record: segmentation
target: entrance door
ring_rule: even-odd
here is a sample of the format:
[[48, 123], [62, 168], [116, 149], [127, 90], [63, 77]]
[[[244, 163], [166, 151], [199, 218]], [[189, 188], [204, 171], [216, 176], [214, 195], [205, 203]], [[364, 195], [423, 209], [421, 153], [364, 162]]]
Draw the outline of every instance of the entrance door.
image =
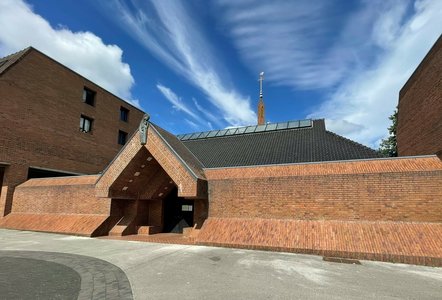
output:
[[179, 198], [175, 192], [171, 192], [167, 198], [163, 200], [164, 210], [164, 232], [182, 233], [184, 227], [193, 227], [193, 220], [194, 208], [192, 200], [186, 200], [182, 198]]

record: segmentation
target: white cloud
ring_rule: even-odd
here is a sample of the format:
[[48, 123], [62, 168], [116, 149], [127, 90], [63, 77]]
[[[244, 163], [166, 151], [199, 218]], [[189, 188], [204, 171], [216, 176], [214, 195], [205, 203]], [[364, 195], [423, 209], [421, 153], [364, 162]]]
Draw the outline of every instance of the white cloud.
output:
[[199, 129], [200, 126], [194, 122], [188, 119], [184, 119], [185, 122], [191, 127], [195, 130]]
[[[398, 102], [399, 91], [423, 58], [440, 34], [442, 9], [442, 1], [416, 1], [413, 14], [409, 19], [405, 20], [398, 17], [397, 8], [386, 10], [380, 15], [378, 20], [392, 30], [386, 30], [381, 33], [377, 32], [380, 28], [374, 25], [372, 39], [367, 41], [382, 45], [387, 50], [380, 53], [375, 64], [363, 70], [355, 72], [340, 84], [336, 91], [331, 94], [327, 101], [312, 113], [311, 117], [328, 117], [327, 125], [331, 130], [371, 146], [377, 148], [382, 138], [386, 137], [388, 128], [391, 122], [388, 118], [393, 112]], [[342, 126], [343, 122], [348, 123], [349, 126]]]
[[265, 70], [266, 74], [266, 79], [276, 84], [290, 86], [296, 88], [319, 88], [328, 87], [334, 84], [344, 76], [348, 62], [352, 60], [352, 56], [348, 55], [349, 49], [341, 47], [338, 52], [331, 41], [325, 43], [324, 39], [330, 35], [328, 28], [330, 20], [328, 16], [333, 4], [326, 0], [310, 0], [288, 1], [283, 0], [265, 1], [255, 1], [246, 5], [240, 1], [232, 0], [217, 1], [225, 15], [221, 19], [228, 29], [235, 45], [242, 57], [255, 73]]
[[[23, 49], [29, 46], [33, 46], [39, 50], [65, 65], [111, 92], [125, 99], [131, 99], [131, 88], [134, 82], [129, 65], [121, 60], [123, 52], [118, 46], [105, 44], [101, 38], [90, 32], [73, 32], [66, 28], [61, 27], [57, 28], [52, 27], [44, 18], [32, 11], [31, 6], [21, 0], [1, 0], [0, 5], [0, 57]], [[138, 100], [127, 100], [136, 106], [140, 107]]]
[[212, 128], [212, 122], [216, 124], [220, 127], [224, 126], [222, 125], [219, 117], [217, 117], [207, 109], [201, 106], [195, 98], [192, 98], [194, 104], [196, 108], [203, 116], [211, 121], [207, 123], [209, 128]]
[[[214, 51], [207, 40], [203, 35], [203, 31], [190, 15], [190, 13], [181, 1], [155, 1], [149, 2], [135, 1], [125, 2], [114, 0], [111, 5], [113, 14], [118, 13], [123, 27], [141, 44], [154, 54], [160, 60], [165, 63], [174, 71], [185, 78], [204, 93], [212, 104], [219, 109], [224, 120], [233, 125], [255, 123], [255, 113], [250, 107], [250, 99], [241, 95], [227, 82], [228, 74], [214, 56]], [[222, 79], [218, 74], [223, 73]]]
[[177, 96], [171, 89], [160, 84], [155, 85], [158, 89], [164, 96], [172, 105], [175, 110], [181, 111], [187, 114], [196, 120], [200, 120], [200, 119], [182, 100], [182, 98]]
[[343, 13], [336, 9], [331, 1], [323, 0], [314, 1], [308, 0], [290, 1], [276, 0], [269, 2], [251, 1], [246, 5], [240, 1], [230, 0], [217, 0], [223, 14], [222, 19], [233, 41], [244, 60], [256, 72], [265, 70], [268, 80], [278, 85], [283, 85], [298, 89], [309, 89], [321, 91], [325, 96], [325, 102], [311, 109], [312, 113], [308, 117], [327, 119], [327, 127], [331, 130], [373, 147], [377, 147], [380, 140], [387, 135], [387, 129], [390, 124], [388, 116], [392, 114], [397, 103], [399, 91], [440, 34], [442, 9], [442, 1], [420, 0], [362, 0], [356, 3], [360, 9]]

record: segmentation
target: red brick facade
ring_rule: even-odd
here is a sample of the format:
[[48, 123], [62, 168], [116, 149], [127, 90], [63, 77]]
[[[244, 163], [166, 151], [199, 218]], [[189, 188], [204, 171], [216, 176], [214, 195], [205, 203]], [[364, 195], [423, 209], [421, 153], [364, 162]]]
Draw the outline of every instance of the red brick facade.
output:
[[280, 251], [310, 254], [325, 256], [369, 260], [374, 260], [434, 266], [442, 266], [442, 223], [386, 222], [354, 221], [314, 221], [310, 220], [241, 218], [209, 218], [206, 222], [197, 239], [197, 244], [239, 248]]
[[436, 154], [442, 152], [442, 49], [442, 39], [440, 36], [438, 40], [401, 90], [399, 96], [397, 137], [398, 153], [401, 156]]
[[[137, 127], [144, 113], [98, 86], [36, 50], [31, 48], [24, 53], [20, 60], [0, 75], [0, 99], [1, 103], [0, 116], [0, 167], [3, 167], [4, 175], [0, 199], [0, 217], [11, 211], [13, 188], [27, 179], [29, 167], [56, 170], [69, 173], [93, 174], [102, 171], [122, 147], [118, 143], [119, 130], [131, 134]], [[80, 132], [79, 127], [81, 114], [93, 119], [92, 131], [87, 133]], [[84, 103], [82, 99], [84, 86], [95, 92], [95, 107]], [[129, 109], [128, 122], [120, 121], [120, 107]]]
[[350, 220], [397, 221], [442, 222], [442, 162], [436, 156], [432, 157], [392, 159], [288, 165], [282, 166], [268, 166], [244, 168], [205, 169], [209, 186], [210, 204], [209, 217], [226, 218], [265, 218], [311, 220]]
[[386, 159], [345, 162], [338, 162], [240, 168], [206, 169], [205, 173], [209, 184], [209, 215], [197, 239], [198, 244], [256, 249], [286, 251], [362, 259], [369, 259], [442, 266], [442, 162], [435, 156], [430, 157]]
[[4, 228], [24, 229], [29, 230], [58, 232], [91, 236], [109, 217], [111, 203], [110, 199], [98, 198], [95, 195], [95, 183], [98, 177], [93, 175], [91, 176], [84, 176], [52, 178], [31, 179], [16, 187], [14, 194], [14, 199], [12, 212], [0, 220], [0, 226]]

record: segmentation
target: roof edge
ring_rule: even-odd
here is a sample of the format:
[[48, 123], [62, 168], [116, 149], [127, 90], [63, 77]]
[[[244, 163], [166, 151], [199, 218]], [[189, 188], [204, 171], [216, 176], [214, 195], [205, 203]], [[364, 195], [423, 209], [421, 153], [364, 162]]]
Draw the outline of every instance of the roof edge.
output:
[[[199, 177], [185, 161], [173, 148], [160, 133], [156, 128], [154, 124], [152, 123], [149, 124], [152, 126], [148, 126], [152, 128], [153, 128], [155, 132], [167, 146], [171, 151], [180, 161], [185, 167], [192, 175], [195, 179], [201, 179], [206, 180], [206, 178], [202, 177], [204, 178]], [[202, 168], [200, 169], [204, 170], [204, 166], [205, 165], [201, 164]], [[184, 146], [187, 150], [187, 151], [191, 152], [191, 151], [187, 149], [188, 148]], [[197, 161], [201, 163], [199, 160]], [[177, 140], [180, 142], [182, 141]]]
[[14, 53], [8, 55], [4, 57], [0, 58], [0, 60], [10, 60], [11, 58], [12, 57], [17, 56], [13, 62], [7, 66], [4, 70], [0, 72], [0, 76], [7, 72], [7, 71], [15, 65], [20, 61], [29, 53], [34, 49], [34, 50], [36, 49], [31, 46], [28, 47]]
[[[333, 132], [328, 130], [325, 132], [336, 136], [337, 137], [346, 141], [354, 144], [361, 147], [365, 148], [374, 152], [379, 153], [376, 150], [369, 147], [365, 145], [350, 139]], [[382, 156], [381, 157], [382, 159]]]
[[20, 61], [28, 54], [32, 51], [34, 51], [40, 54], [59, 65], [73, 73], [78, 76], [90, 82], [98, 87], [105, 92], [121, 101], [135, 109], [141, 112], [146, 113], [145, 111], [137, 107], [120, 97], [111, 92], [100, 85], [91, 80], [75, 71], [69, 67], [56, 60], [43, 52], [32, 46], [29, 46], [29, 47], [5, 57], [4, 56], [5, 60], [8, 57], [23, 51], [23, 52], [17, 60], [6, 68], [1, 75], [5, 72], [11, 67]]
[[440, 35], [422, 59], [416, 68], [404, 84], [399, 91], [399, 98], [398, 102], [400, 102], [405, 93], [407, 92], [416, 80], [419, 75], [428, 63], [429, 64], [439, 50], [441, 49], [442, 45], [442, 35]]
[[421, 155], [419, 156], [412, 156], [390, 157], [371, 158], [359, 159], [341, 160], [327, 161], [312, 162], [290, 163], [276, 164], [258, 165], [236, 166], [223, 167], [203, 168], [205, 170], [216, 170], [229, 169], [246, 168], [267, 167], [284, 166], [301, 165], [324, 164], [331, 164], [342, 163], [355, 162], [372, 161], [381, 160], [385, 161], [390, 160], [413, 159], [418, 158], [437, 158], [437, 155]]

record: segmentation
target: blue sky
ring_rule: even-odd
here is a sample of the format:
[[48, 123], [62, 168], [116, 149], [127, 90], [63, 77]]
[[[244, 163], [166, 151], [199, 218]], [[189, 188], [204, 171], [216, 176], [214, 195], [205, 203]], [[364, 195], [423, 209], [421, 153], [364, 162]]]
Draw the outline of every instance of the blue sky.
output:
[[178, 1], [104, 0], [100, 1], [78, 0], [0, 0], [0, 57], [32, 45], [105, 88], [150, 113], [154, 122], [176, 134], [235, 126], [255, 124], [258, 95], [258, 74], [265, 71], [264, 94], [267, 121], [274, 122], [308, 118], [326, 118], [327, 129], [377, 149], [379, 141], [388, 135], [389, 117], [397, 104], [400, 89], [441, 33], [442, 1], [434, 0], [318, 0], [268, 1], [248, 0]]

